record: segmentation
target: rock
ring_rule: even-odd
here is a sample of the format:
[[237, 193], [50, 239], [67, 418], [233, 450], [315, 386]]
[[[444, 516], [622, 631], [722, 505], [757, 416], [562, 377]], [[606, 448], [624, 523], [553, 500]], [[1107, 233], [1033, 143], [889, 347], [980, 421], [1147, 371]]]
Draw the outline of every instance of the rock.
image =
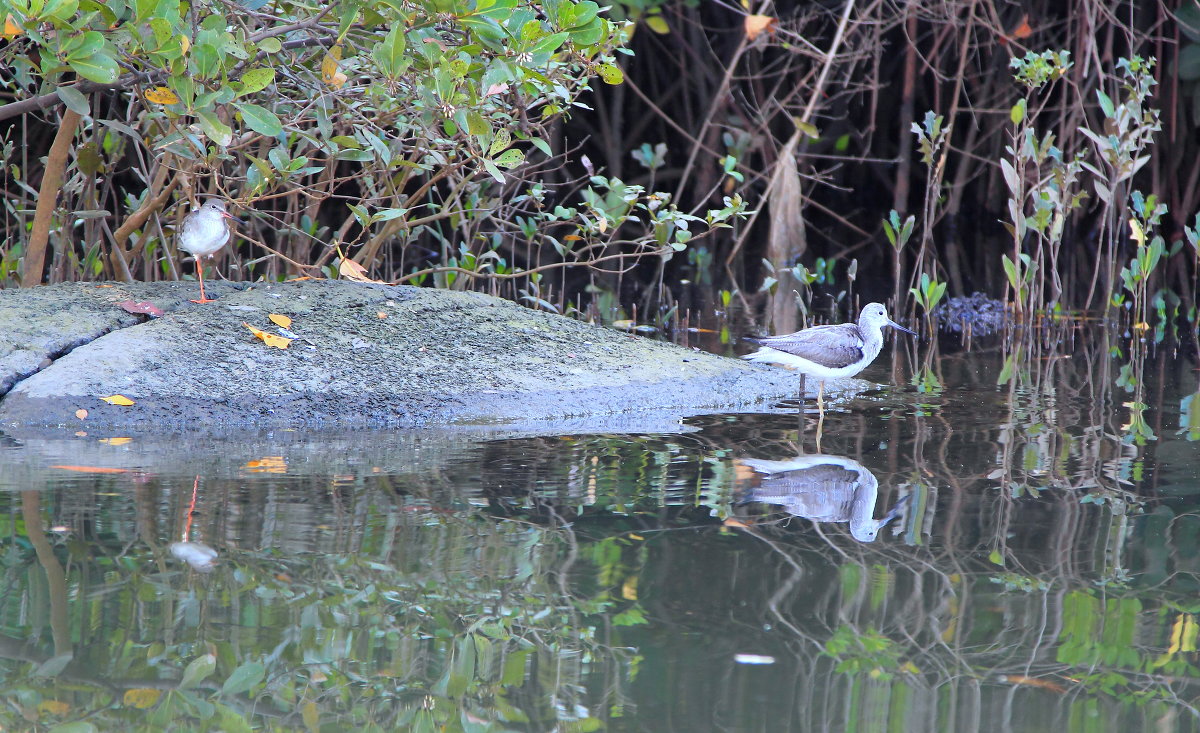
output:
[[[238, 427], [417, 427], [434, 424], [503, 425], [623, 415], [654, 422], [695, 414], [740, 409], [796, 393], [797, 377], [783, 370], [704, 353], [533, 310], [483, 294], [337, 281], [307, 281], [276, 284], [212, 283], [209, 292], [218, 302], [196, 306], [194, 283], [73, 283], [0, 293], [0, 430], [23, 427], [180, 429]], [[281, 330], [267, 318], [272, 313], [288, 315], [294, 339], [287, 349], [273, 348], [254, 336], [244, 323], [274, 335]], [[120, 304], [129, 300], [156, 305], [166, 313], [158, 319], [125, 311]], [[130, 406], [111, 405], [100, 398], [119, 394], [135, 402]]]

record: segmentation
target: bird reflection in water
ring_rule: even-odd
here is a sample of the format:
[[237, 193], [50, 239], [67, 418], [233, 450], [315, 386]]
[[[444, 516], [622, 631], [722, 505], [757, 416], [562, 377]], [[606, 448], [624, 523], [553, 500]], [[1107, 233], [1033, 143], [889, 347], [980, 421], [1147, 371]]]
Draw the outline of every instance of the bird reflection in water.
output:
[[873, 519], [878, 492], [878, 481], [872, 472], [855, 460], [843, 457], [815, 454], [784, 460], [741, 459], [741, 463], [760, 475], [759, 483], [744, 494], [740, 503], [756, 502], [781, 506], [788, 513], [817, 522], [848, 522], [851, 535], [861, 542], [873, 542], [883, 527], [898, 516], [908, 496], [902, 497], [880, 520]]

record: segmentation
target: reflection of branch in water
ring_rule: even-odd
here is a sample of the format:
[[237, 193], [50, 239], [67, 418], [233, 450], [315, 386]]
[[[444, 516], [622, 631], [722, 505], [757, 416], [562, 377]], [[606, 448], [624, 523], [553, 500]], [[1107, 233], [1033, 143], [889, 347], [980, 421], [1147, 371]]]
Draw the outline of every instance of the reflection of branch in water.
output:
[[45, 534], [42, 523], [39, 491], [23, 491], [21, 495], [22, 514], [27, 537], [34, 548], [39, 562], [45, 573], [49, 589], [50, 609], [50, 625], [55, 648], [55, 656], [71, 653], [72, 649], [68, 617], [69, 607], [65, 571], [55, 555]]

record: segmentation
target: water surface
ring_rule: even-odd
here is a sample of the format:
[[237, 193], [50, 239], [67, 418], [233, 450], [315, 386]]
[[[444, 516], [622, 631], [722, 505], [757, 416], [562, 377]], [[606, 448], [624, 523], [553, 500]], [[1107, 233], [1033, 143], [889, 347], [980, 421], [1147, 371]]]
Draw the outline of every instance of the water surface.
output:
[[1140, 346], [1111, 334], [1070, 332], [936, 351], [909, 343], [885, 354], [861, 376], [880, 385], [831, 403], [818, 434], [814, 405], [787, 401], [757, 414], [707, 416], [634, 434], [506, 435], [502, 426], [405, 433], [89, 434], [83, 424], [64, 431], [3, 435], [0, 451], [3, 594], [0, 598], [0, 724], [8, 730], [74, 724], [63, 730], [177, 730], [874, 731], [1196, 730], [1200, 479], [1200, 379], [1193, 347]]

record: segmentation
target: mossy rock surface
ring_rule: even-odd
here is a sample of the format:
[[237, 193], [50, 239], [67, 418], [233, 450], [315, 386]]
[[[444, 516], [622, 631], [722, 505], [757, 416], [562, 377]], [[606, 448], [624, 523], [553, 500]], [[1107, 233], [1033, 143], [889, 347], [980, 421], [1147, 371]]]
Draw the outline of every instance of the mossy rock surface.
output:
[[[0, 293], [0, 429], [16, 427], [213, 429], [243, 427], [411, 428], [435, 425], [517, 425], [607, 417], [662, 420], [697, 414], [745, 409], [769, 409], [772, 399], [795, 394], [798, 377], [783, 370], [705, 353], [529, 309], [482, 294], [336, 281], [306, 281], [278, 284], [212, 283], [208, 291], [217, 301], [198, 305], [187, 300], [198, 295], [195, 283], [73, 283]], [[274, 334], [278, 329], [267, 317], [273, 313], [289, 316], [295, 338], [287, 349], [272, 348], [254, 336], [244, 323]], [[166, 313], [156, 318], [129, 313], [120, 306], [123, 301], [151, 302]], [[130, 406], [111, 405], [100, 398], [119, 394], [135, 402]]]

